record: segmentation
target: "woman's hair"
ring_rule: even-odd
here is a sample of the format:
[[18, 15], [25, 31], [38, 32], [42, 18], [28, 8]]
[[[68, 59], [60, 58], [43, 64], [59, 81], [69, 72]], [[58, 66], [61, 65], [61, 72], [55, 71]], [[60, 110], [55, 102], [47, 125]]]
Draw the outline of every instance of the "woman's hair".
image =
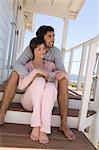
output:
[[29, 46], [31, 50], [33, 55], [33, 60], [34, 58], [34, 49], [37, 48], [38, 45], [44, 44], [44, 41], [36, 37], [34, 38], [30, 41], [30, 42]]
[[54, 28], [50, 26], [42, 25], [44, 26], [42, 26], [37, 30], [36, 35], [38, 38], [44, 40], [44, 35], [48, 33], [46, 32], [52, 32], [50, 31], [54, 32]]

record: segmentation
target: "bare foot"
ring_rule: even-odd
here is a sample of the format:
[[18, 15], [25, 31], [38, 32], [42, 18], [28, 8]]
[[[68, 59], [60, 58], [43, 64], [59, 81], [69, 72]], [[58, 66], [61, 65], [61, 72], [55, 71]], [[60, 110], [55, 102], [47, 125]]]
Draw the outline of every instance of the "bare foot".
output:
[[35, 141], [39, 140], [39, 136], [40, 128], [38, 127], [33, 127], [30, 137], [31, 139]]
[[60, 130], [63, 131], [64, 134], [66, 138], [69, 138], [67, 139], [71, 141], [75, 140], [75, 134], [65, 125], [61, 125]]
[[4, 124], [5, 112], [3, 112], [0, 108], [0, 125], [3, 125]]
[[44, 132], [40, 132], [39, 137], [39, 143], [45, 144], [49, 143], [49, 139], [46, 133]]

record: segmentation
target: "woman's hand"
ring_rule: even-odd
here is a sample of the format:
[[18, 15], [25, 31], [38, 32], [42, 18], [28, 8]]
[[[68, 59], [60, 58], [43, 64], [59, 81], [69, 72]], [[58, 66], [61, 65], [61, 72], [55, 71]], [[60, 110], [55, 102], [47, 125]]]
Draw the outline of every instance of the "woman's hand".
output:
[[48, 76], [49, 78], [48, 73], [46, 70], [41, 69], [37, 69], [38, 74], [44, 77], [45, 77], [46, 80], [48, 80]]

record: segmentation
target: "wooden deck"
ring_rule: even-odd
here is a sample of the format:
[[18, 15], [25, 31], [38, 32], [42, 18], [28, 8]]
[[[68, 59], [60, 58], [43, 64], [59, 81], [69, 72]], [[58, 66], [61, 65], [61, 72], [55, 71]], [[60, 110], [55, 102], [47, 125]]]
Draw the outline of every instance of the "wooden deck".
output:
[[[30, 135], [31, 129], [29, 125], [17, 124], [6, 123], [2, 126], [0, 126], [0, 150], [9, 150], [13, 149], [18, 150], [26, 150], [31, 149], [31, 148], [36, 150], [39, 149], [50, 149], [54, 150], [55, 149], [60, 150], [58, 149], [71, 150], [95, 150], [94, 146], [93, 146], [83, 133], [75, 129], [72, 129], [76, 136], [76, 140], [71, 142], [66, 139], [63, 134], [58, 128], [52, 127], [52, 133], [53, 134], [49, 135], [50, 141], [50, 143], [46, 145], [40, 144], [37, 142], [35, 142], [30, 139]], [[26, 112], [19, 102], [18, 103], [12, 102], [9, 108], [10, 111], [15, 111]], [[78, 117], [79, 113], [79, 110], [77, 109], [68, 109], [68, 116], [77, 117]], [[79, 100], [81, 99], [81, 96], [78, 94], [76, 94], [71, 91], [69, 91], [69, 98]], [[60, 115], [59, 110], [57, 107], [54, 107], [53, 111], [53, 115]], [[87, 116], [88, 117], [94, 114], [96, 112], [92, 111], [88, 111]], [[1, 85], [0, 87], [0, 91], [3, 92], [4, 92], [5, 85]], [[16, 93], [20, 94], [24, 93], [24, 92], [17, 90]], [[1, 101], [0, 104], [1, 106]]]
[[29, 125], [25, 125], [11, 124], [7, 124], [7, 123], [0, 127], [0, 146], [2, 149], [3, 150], [4, 147], [13, 148], [22, 148], [24, 150], [26, 148], [31, 148], [36, 150], [37, 149], [50, 149], [54, 150], [55, 149], [74, 150], [97, 150], [94, 147], [84, 135], [83, 133], [76, 130], [77, 129], [73, 129], [71, 130], [75, 133], [76, 137], [75, 141], [68, 141], [64, 136], [62, 132], [57, 128], [52, 128], [52, 133], [53, 134], [49, 135], [50, 141], [50, 143], [46, 145], [40, 144], [37, 142], [32, 141], [29, 136], [30, 136], [31, 129]]

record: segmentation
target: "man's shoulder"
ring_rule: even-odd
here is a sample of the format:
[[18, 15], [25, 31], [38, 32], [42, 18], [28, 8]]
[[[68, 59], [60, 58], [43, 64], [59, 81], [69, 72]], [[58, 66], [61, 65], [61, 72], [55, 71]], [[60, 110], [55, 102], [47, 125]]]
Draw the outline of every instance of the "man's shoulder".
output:
[[54, 46], [52, 49], [54, 50], [52, 51], [60, 51], [60, 49]]
[[45, 60], [46, 63], [51, 65], [54, 66], [56, 64], [54, 62], [47, 60]]
[[59, 54], [61, 52], [60, 49], [54, 46], [54, 47], [50, 49], [53, 55], [54, 52], [54, 55]]
[[31, 50], [29, 46], [29, 45], [23, 50], [26, 51], [31, 51]]
[[32, 56], [32, 52], [29, 46], [28, 46], [24, 49], [23, 54], [31, 58]]

